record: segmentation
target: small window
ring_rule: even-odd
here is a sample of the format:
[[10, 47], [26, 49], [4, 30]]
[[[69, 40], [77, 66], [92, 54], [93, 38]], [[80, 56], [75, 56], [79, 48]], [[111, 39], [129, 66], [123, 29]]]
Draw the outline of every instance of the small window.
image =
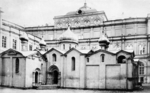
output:
[[2, 47], [5, 48], [6, 48], [6, 42], [7, 44], [6, 40], [7, 42], [7, 37], [6, 36], [2, 36]]
[[144, 64], [141, 62], [139, 62], [139, 73], [140, 75], [144, 75]]
[[105, 62], [104, 61], [105, 54], [101, 54], [101, 62]]
[[17, 49], [17, 40], [13, 39], [13, 49]]
[[72, 57], [72, 71], [75, 71], [75, 57]]
[[56, 54], [54, 54], [52, 55], [53, 59], [53, 62], [56, 62], [57, 60]]
[[16, 58], [16, 62], [14, 63], [16, 63], [16, 67], [15, 72], [18, 73], [19, 73], [19, 58]]
[[89, 62], [89, 58], [87, 58], [87, 62]]

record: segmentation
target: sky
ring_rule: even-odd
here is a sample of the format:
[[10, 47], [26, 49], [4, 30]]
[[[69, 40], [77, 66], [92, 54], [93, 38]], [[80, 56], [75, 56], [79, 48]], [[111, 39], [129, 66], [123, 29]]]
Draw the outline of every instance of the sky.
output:
[[55, 17], [53, 16], [64, 15], [71, 11], [75, 11], [79, 9], [79, 8], [83, 6], [85, 1], [87, 2], [87, 6], [88, 6], [99, 11], [103, 11], [105, 12], [108, 19], [108, 20], [112, 20], [116, 19], [134, 17], [147, 17], [147, 14], [150, 13], [150, 0], [0, 0], [0, 5], [2, 12], [3, 10], [2, 18], [9, 21], [25, 27], [39, 26], [43, 26], [47, 24], [49, 25], [53, 25], [54, 23], [53, 18]]

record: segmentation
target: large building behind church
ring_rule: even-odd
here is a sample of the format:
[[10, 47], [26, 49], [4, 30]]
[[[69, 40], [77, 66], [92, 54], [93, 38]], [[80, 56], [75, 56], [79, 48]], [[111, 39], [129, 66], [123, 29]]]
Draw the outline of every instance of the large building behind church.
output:
[[150, 31], [150, 18], [149, 14], [145, 17], [127, 18], [111, 20], [108, 19], [104, 11], [98, 11], [95, 9], [88, 7], [86, 3], [81, 7], [75, 11], [68, 12], [67, 14], [54, 17], [54, 25], [52, 26], [47, 26], [27, 27], [25, 28], [26, 32], [35, 35], [39, 37], [43, 36], [47, 44], [47, 48], [49, 49], [53, 47], [57, 48], [58, 47], [60, 46], [59, 41], [59, 37], [67, 28], [69, 24], [71, 26], [71, 30], [77, 35], [79, 39], [79, 43], [77, 47], [83, 50], [90, 49], [91, 49], [95, 50], [99, 48], [97, 41], [102, 32], [102, 31], [106, 32], [109, 38], [110, 42], [110, 46], [108, 50], [121, 50], [119, 49], [126, 50], [134, 50], [135, 54], [135, 56], [134, 60], [140, 62], [140, 67], [139, 72], [140, 78], [139, 80], [145, 83], [146, 83], [150, 82], [150, 80], [148, 77], [150, 73], [149, 70], [149, 64], [150, 66], [149, 57], [150, 52], [149, 48], [150, 44], [149, 40], [150, 36], [149, 37]]
[[[150, 51], [149, 48], [150, 44], [149, 40], [150, 36], [149, 15], [144, 18], [130, 18], [111, 20], [108, 19], [104, 11], [98, 11], [95, 9], [88, 7], [86, 3], [80, 8], [75, 11], [69, 12], [64, 15], [54, 17], [54, 25], [52, 26], [23, 27], [5, 20], [0, 17], [0, 39], [0, 43], [1, 61], [6, 67], [3, 71], [4, 73], [1, 72], [1, 76], [4, 81], [0, 83], [9, 86], [14, 86], [16, 87], [21, 86], [16, 82], [12, 82], [15, 78], [11, 78], [16, 75], [16, 78], [20, 78], [23, 77], [24, 82], [20, 83], [22, 88], [31, 87], [37, 84], [42, 84], [47, 85], [56, 84], [62, 87], [81, 88], [108, 89], [133, 89], [137, 83], [137, 77], [136, 72], [138, 71], [140, 78], [138, 78], [139, 82], [150, 83], [150, 78], [149, 76], [150, 72], [149, 65], [150, 67], [149, 56]], [[104, 32], [107, 38], [109, 39], [105, 38], [108, 43], [109, 40], [109, 47], [102, 48], [98, 39], [103, 37]], [[21, 60], [29, 60], [21, 62], [20, 66], [24, 66], [24, 64], [28, 64], [24, 68], [20, 68], [21, 72], [18, 74], [14, 63], [18, 63], [18, 59]], [[32, 51], [34, 50], [38, 50], [38, 52], [28, 53], [23, 53], [26, 51]], [[139, 69], [137, 70], [136, 62], [140, 65]], [[37, 64], [34, 68], [31, 62]], [[31, 67], [30, 71], [25, 68]], [[107, 58], [111, 58], [112, 61], [107, 60]], [[89, 75], [96, 71], [94, 75]], [[112, 71], [117, 73], [110, 74]], [[9, 64], [8, 60], [11, 60]], [[118, 84], [116, 86], [110, 86]], [[5, 65], [9, 65], [8, 67]], [[90, 74], [87, 73], [90, 72]]]

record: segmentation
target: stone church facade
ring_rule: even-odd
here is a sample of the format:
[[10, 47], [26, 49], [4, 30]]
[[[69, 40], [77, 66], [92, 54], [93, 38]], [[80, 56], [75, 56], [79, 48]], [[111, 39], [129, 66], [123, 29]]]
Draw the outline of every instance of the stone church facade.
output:
[[[9, 49], [5, 51], [0, 54], [0, 75], [1, 79], [0, 82], [1, 86], [28, 88], [46, 86], [54, 86], [66, 88], [92, 89], [122, 89], [131, 90], [135, 88], [138, 83], [138, 62], [134, 62], [134, 50], [130, 50], [108, 51], [109, 44], [109, 40], [107, 37], [106, 33], [102, 33], [98, 42], [101, 48], [97, 50], [82, 50], [75, 47], [78, 43], [78, 40], [73, 32], [72, 33], [69, 26], [68, 29], [59, 37], [60, 41], [60, 48], [52, 48], [48, 51], [44, 51], [46, 47], [46, 43], [42, 39], [39, 44], [41, 48], [40, 50], [32, 51], [28, 51], [26, 46], [28, 40], [26, 34], [20, 37], [21, 42], [23, 51], [18, 51], [13, 49]], [[67, 45], [70, 45], [74, 47], [68, 47]]]
[[[40, 85], [57, 85], [62, 87], [79, 88], [106, 89], [133, 89], [138, 82], [149, 83], [150, 81], [150, 76], [149, 78], [150, 71], [149, 52], [150, 54], [149, 45], [150, 47], [149, 36], [150, 32], [149, 19], [149, 15], [144, 18], [128, 18], [124, 19], [108, 20], [108, 19], [104, 11], [98, 11], [87, 6], [86, 2], [83, 7], [79, 8], [77, 11], [69, 12], [65, 15], [59, 16], [54, 17], [54, 26], [28, 27], [23, 27], [7, 21], [3, 19], [0, 14], [0, 48], [1, 68], [3, 72], [0, 73], [1, 77], [1, 85], [18, 87], [19, 86], [26, 88], [35, 86]], [[15, 70], [18, 60], [23, 62], [19, 64], [20, 68], [21, 74], [16, 75]], [[20, 86], [17, 81], [13, 81], [14, 75], [22, 81]], [[2, 68], [4, 64], [7, 68]], [[26, 68], [32, 68], [28, 71]], [[25, 65], [25, 67], [25, 68], [22, 68], [21, 67]], [[137, 70], [137, 65], [140, 67]], [[109, 57], [112, 61], [108, 60]], [[111, 73], [112, 70], [115, 73]], [[94, 71], [97, 74], [93, 74]], [[25, 50], [27, 53], [24, 54]]]

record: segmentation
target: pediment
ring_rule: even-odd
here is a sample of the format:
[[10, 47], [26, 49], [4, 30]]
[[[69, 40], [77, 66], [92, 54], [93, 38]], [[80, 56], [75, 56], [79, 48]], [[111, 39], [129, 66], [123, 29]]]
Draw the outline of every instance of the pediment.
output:
[[6, 56], [13, 56], [19, 54], [23, 55], [21, 53], [17, 51], [12, 49], [9, 49], [1, 53], [1, 57]]
[[9, 55], [16, 55], [18, 53], [15, 51], [11, 50], [6, 53]]

